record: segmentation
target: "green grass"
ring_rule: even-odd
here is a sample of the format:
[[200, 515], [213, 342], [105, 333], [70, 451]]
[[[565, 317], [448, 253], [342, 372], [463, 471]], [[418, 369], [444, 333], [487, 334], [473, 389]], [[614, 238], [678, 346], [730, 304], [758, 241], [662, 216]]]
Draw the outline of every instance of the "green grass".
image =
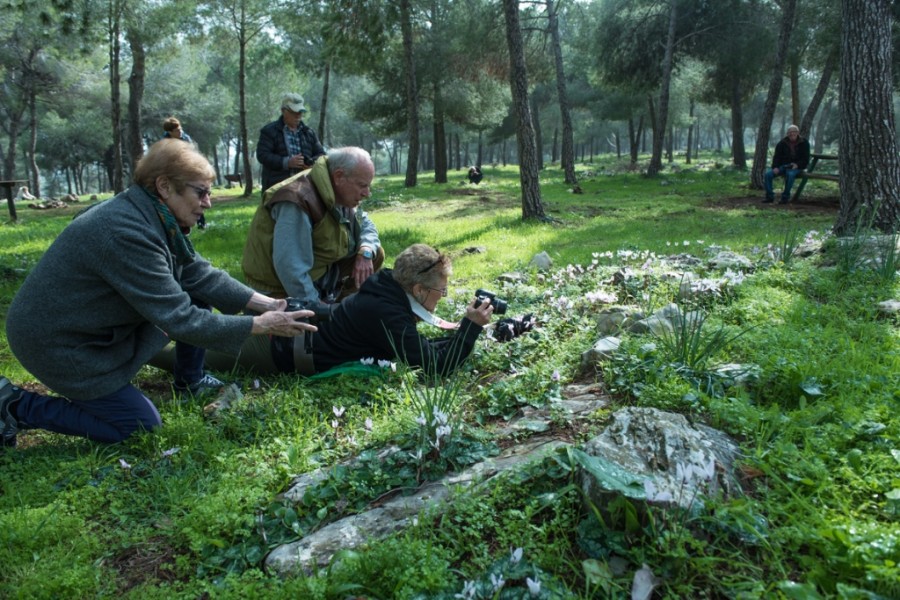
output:
[[[522, 223], [515, 169], [486, 167], [481, 186], [462, 185], [463, 173], [452, 172], [445, 186], [420, 173], [420, 187], [405, 190], [401, 177], [378, 177], [366, 209], [378, 227], [389, 260], [414, 241], [430, 243], [455, 258], [449, 298], [438, 307], [443, 316], [455, 319], [478, 286], [501, 293], [514, 315], [533, 311], [540, 321], [536, 331], [502, 346], [484, 339], [454, 383], [465, 406], [466, 432], [450, 462], [461, 465], [493, 451], [491, 432], [523, 407], [552, 403], [562, 384], [600, 379], [615, 392], [612, 408], [635, 404], [682, 412], [730, 433], [742, 446], [741, 481], [747, 495], [728, 501], [711, 497], [697, 514], [639, 511], [626, 500], [604, 508], [604, 523], [582, 504], [569, 458], [559, 454], [456, 504], [450, 510], [388, 540], [348, 553], [317, 577], [276, 578], [260, 569], [269, 547], [357, 509], [385, 492], [437, 475], [402, 458], [380, 464], [365, 460], [311, 492], [305, 506], [286, 506], [276, 498], [295, 476], [391, 443], [415, 447], [415, 415], [402, 386], [403, 372], [363, 380], [349, 375], [313, 381], [290, 375], [260, 379], [234, 373], [247, 398], [217, 421], [204, 420], [200, 407], [172, 404], [165, 374], [148, 366], [136, 381], [158, 404], [165, 426], [112, 447], [36, 430], [22, 434], [19, 448], [0, 455], [0, 597], [269, 598], [453, 598], [468, 581], [481, 597], [490, 597], [491, 575], [506, 574], [508, 597], [528, 597], [525, 575], [542, 581], [541, 597], [628, 597], [634, 572], [644, 563], [663, 581], [656, 594], [668, 598], [900, 598], [900, 361], [898, 321], [877, 316], [876, 302], [900, 296], [897, 278], [872, 269], [841, 270], [835, 258], [777, 260], [808, 231], [827, 232], [838, 216], [827, 189], [810, 186], [805, 202], [821, 197], [830, 211], [765, 206], [747, 187], [747, 175], [706, 159], [692, 165], [678, 165], [649, 180], [609, 158], [578, 166], [582, 194], [571, 193], [557, 170], [542, 171], [542, 197], [553, 224]], [[704, 318], [689, 335], [700, 344], [718, 331], [745, 332], [738, 338], [724, 336], [700, 362], [646, 348], [652, 337], [626, 336], [617, 357], [584, 372], [580, 355], [596, 341], [595, 320], [599, 307], [586, 294], [602, 290], [634, 305], [671, 303], [678, 290], [657, 257], [688, 253], [705, 259], [719, 246], [743, 253], [757, 265], [741, 284], [702, 305]], [[0, 225], [0, 316], [29, 270], [78, 208], [36, 211], [21, 207], [18, 222]], [[257, 202], [229, 189], [207, 215], [208, 228], [191, 235], [198, 251], [239, 278], [241, 250]], [[736, 386], [715, 376], [711, 366], [720, 361], [757, 365], [751, 382]], [[39, 385], [13, 358], [3, 337], [0, 372], [19, 384]], [[568, 433], [580, 442], [603, 430], [608, 410]], [[554, 271], [538, 275], [527, 264], [541, 250], [554, 259]], [[611, 275], [625, 265], [642, 274], [630, 283], [614, 286]], [[512, 271], [526, 275], [522, 283], [504, 285], [497, 278]], [[524, 549], [521, 562], [510, 561], [513, 548]], [[333, 407], [346, 407], [335, 428]]]

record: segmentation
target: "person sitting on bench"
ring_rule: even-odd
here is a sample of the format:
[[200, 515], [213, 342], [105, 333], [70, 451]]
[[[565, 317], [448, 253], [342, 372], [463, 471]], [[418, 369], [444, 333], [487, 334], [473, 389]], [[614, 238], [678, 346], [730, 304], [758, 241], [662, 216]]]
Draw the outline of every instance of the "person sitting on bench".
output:
[[787, 136], [776, 145], [771, 168], [765, 172], [765, 195], [764, 203], [774, 203], [774, 196], [773, 181], [775, 177], [781, 176], [785, 177], [785, 183], [779, 204], [785, 204], [789, 202], [791, 189], [796, 178], [802, 170], [806, 169], [810, 158], [810, 146], [808, 140], [801, 138], [799, 127], [792, 124], [787, 128]]

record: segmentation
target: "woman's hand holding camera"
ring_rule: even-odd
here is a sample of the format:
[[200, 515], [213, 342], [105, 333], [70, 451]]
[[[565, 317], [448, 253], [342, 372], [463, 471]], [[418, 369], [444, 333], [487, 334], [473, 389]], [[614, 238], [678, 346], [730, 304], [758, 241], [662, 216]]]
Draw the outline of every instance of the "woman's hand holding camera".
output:
[[494, 312], [494, 307], [491, 300], [487, 298], [475, 298], [472, 302], [466, 309], [466, 317], [473, 322], [482, 327], [486, 326], [489, 323]]

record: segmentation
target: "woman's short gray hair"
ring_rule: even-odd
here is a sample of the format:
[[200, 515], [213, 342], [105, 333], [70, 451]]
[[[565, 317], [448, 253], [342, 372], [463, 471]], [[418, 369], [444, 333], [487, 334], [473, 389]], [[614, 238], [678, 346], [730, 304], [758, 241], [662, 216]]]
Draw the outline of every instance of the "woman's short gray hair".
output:
[[414, 244], [401, 252], [395, 261], [393, 269], [393, 276], [403, 289], [410, 293], [415, 284], [420, 284], [427, 287], [433, 287], [440, 284], [442, 278], [452, 275], [452, 264], [450, 258], [442, 254], [437, 250], [425, 244]]

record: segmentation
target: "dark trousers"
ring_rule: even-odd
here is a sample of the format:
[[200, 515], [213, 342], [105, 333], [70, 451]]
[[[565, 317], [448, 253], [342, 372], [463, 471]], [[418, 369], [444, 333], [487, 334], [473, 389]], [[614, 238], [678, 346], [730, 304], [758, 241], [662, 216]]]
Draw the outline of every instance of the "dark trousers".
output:
[[[187, 385], [198, 382], [204, 375], [204, 364], [206, 349], [201, 347], [194, 346], [183, 342], [176, 342], [175, 347], [175, 359], [173, 367], [174, 382], [177, 384]], [[206, 310], [211, 310], [211, 306], [198, 300], [192, 298], [192, 304], [197, 307]]]
[[122, 441], [138, 430], [151, 430], [161, 425], [161, 418], [154, 404], [136, 388], [129, 384], [110, 394], [88, 400], [76, 400], [25, 391], [16, 406], [16, 411], [19, 421], [27, 428], [37, 428], [68, 435], [82, 436], [95, 441], [113, 443]]

